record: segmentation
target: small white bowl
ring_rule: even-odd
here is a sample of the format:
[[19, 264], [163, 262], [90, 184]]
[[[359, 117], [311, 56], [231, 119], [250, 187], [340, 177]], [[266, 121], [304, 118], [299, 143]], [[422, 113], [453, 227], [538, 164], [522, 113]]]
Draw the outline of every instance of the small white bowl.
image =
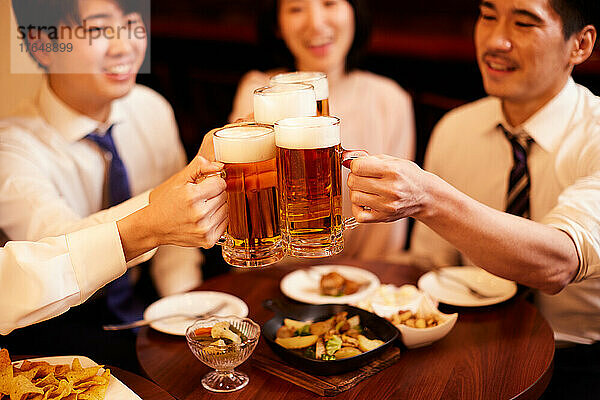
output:
[[[409, 348], [416, 348], [428, 345], [444, 337], [451, 331], [455, 324], [458, 317], [458, 313], [450, 314], [441, 313], [437, 308], [435, 301], [429, 297], [430, 296], [424, 293], [413, 301], [401, 307], [395, 307], [393, 314], [401, 310], [410, 311], [414, 314], [425, 315], [427, 316], [434, 315], [442, 321], [436, 326], [428, 328], [415, 328], [402, 324], [395, 325], [400, 332], [403, 343]], [[390, 317], [391, 308], [385, 309], [379, 308], [374, 304], [374, 309], [377, 314], [388, 314], [379, 316]]]
[[443, 322], [436, 326], [428, 328], [413, 328], [403, 324], [395, 325], [400, 330], [402, 341], [407, 348], [416, 348], [429, 345], [447, 335], [453, 328], [458, 317], [458, 313], [450, 314], [444, 314], [437, 311], [437, 315]]

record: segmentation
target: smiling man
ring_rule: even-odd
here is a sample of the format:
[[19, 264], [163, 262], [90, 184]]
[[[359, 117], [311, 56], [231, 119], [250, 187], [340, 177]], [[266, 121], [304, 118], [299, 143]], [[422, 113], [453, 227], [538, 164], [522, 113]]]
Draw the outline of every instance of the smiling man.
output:
[[600, 340], [600, 134], [600, 98], [571, 79], [572, 68], [590, 58], [596, 40], [600, 2], [596, 0], [485, 0], [480, 3], [480, 14], [475, 31], [477, 59], [488, 97], [452, 111], [442, 119], [434, 130], [427, 152], [424, 171], [408, 161], [386, 156], [375, 156], [353, 161], [348, 181], [355, 215], [360, 222], [383, 222], [411, 216], [418, 220], [411, 242], [412, 252], [430, 258], [435, 265], [476, 264], [495, 274], [538, 289], [536, 302], [554, 330], [557, 340], [572, 344], [569, 356], [580, 372], [568, 374], [565, 369], [565, 353], [557, 353], [555, 375], [573, 383], [567, 398], [587, 398], [590, 382], [598, 380], [600, 349], [596, 342]]
[[[25, 33], [22, 45], [45, 71], [45, 78], [36, 96], [17, 109], [12, 117], [0, 121], [0, 227], [11, 240], [35, 241], [45, 237], [67, 234], [93, 225], [117, 220], [133, 212], [127, 199], [147, 192], [184, 167], [186, 160], [171, 107], [165, 99], [151, 89], [136, 84], [136, 78], [146, 55], [148, 39], [145, 17], [149, 17], [149, 0], [14, 0], [13, 5], [20, 33]], [[104, 288], [105, 295], [83, 305], [78, 315], [88, 319], [86, 324], [132, 320], [141, 317], [144, 307], [155, 297], [148, 279], [140, 279], [138, 287], [132, 288], [132, 274], [128, 273]], [[191, 289], [201, 283], [200, 256], [198, 249], [162, 245], [152, 259], [151, 273], [159, 294], [164, 295]], [[44, 323], [9, 335], [24, 342], [44, 331]], [[85, 310], [93, 305], [103, 312], [95, 319], [89, 320], [94, 313]], [[76, 317], [69, 313], [62, 322]], [[120, 357], [121, 348], [114, 352]]]
[[[45, 79], [36, 96], [16, 110], [13, 117], [0, 122], [0, 227], [11, 240], [33, 240], [68, 233], [98, 221], [93, 214], [153, 188], [184, 166], [186, 161], [171, 107], [164, 98], [148, 88], [136, 84], [136, 77], [144, 61], [148, 44], [148, 37], [144, 17], [149, 15], [149, 0], [18, 0], [13, 5], [23, 43], [20, 48], [26, 50], [45, 71]], [[191, 289], [201, 283], [200, 256], [198, 250], [173, 247], [161, 247], [152, 261], [152, 274], [159, 294], [164, 295]], [[120, 319], [129, 319], [140, 316], [140, 309], [129, 311], [117, 304], [114, 308]]]

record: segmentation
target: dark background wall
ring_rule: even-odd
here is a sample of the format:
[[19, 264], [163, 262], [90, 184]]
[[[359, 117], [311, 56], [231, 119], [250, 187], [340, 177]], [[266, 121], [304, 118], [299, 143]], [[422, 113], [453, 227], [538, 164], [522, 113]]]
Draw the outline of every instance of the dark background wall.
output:
[[[141, 76], [139, 81], [154, 88], [166, 97], [174, 107], [188, 156], [195, 154], [205, 132], [226, 122], [238, 81], [246, 71], [265, 66], [256, 42], [255, 25], [257, 0], [179, 0], [175, 2], [157, 1], [152, 2], [151, 41], [151, 74]], [[418, 138], [418, 161], [421, 161], [430, 132], [435, 123], [446, 111], [456, 106], [484, 95], [474, 55], [472, 40], [473, 27], [478, 13], [478, 0], [430, 0], [426, 2], [413, 2], [393, 0], [370, 0], [374, 28], [369, 52], [364, 64], [365, 69], [391, 77], [412, 94], [415, 107]], [[575, 73], [576, 80], [597, 92], [600, 87], [600, 58], [598, 54]]]

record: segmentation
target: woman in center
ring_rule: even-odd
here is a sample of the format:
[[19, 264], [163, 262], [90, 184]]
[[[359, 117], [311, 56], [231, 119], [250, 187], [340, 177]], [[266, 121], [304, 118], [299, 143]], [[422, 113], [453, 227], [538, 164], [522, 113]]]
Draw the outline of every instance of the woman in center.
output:
[[[413, 160], [415, 150], [415, 138], [414, 115], [410, 96], [393, 80], [357, 68], [360, 57], [368, 42], [370, 23], [367, 8], [367, 0], [265, 0], [258, 22], [258, 29], [261, 54], [275, 56], [273, 68], [266, 72], [250, 71], [241, 80], [236, 95], [230, 121], [248, 117], [253, 111], [253, 93], [255, 89], [268, 85], [271, 77], [279, 73], [293, 71], [317, 71], [326, 73], [328, 78], [330, 115], [338, 117], [342, 120], [341, 136], [343, 148], [367, 150], [371, 155], [384, 153]], [[367, 259], [378, 258], [403, 249], [406, 240], [407, 220], [393, 223], [361, 226], [344, 234], [345, 245], [343, 255], [354, 258]], [[346, 184], [348, 172], [345, 168], [343, 174], [343, 216], [351, 216], [351, 205]]]

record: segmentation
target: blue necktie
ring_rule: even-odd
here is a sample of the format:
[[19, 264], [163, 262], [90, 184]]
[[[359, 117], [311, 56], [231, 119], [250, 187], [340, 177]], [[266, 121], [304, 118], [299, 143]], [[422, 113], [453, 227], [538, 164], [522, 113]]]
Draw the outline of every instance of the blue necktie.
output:
[[509, 178], [506, 207], [506, 212], [515, 215], [526, 218], [530, 218], [530, 176], [527, 161], [528, 152], [533, 139], [524, 135], [515, 135], [506, 130], [501, 124], [499, 126], [511, 144], [513, 152], [513, 157], [514, 163]]
[[[93, 133], [87, 135], [86, 138], [96, 143], [105, 153], [110, 161], [108, 175], [108, 184], [109, 206], [112, 207], [130, 198], [131, 194], [127, 172], [124, 164], [118, 153], [112, 136], [112, 132], [114, 125], [112, 125], [104, 135]], [[134, 303], [133, 288], [126, 272], [125, 274], [105, 286], [107, 305], [110, 310], [120, 319], [125, 322], [136, 320], [142, 318], [143, 308]]]

